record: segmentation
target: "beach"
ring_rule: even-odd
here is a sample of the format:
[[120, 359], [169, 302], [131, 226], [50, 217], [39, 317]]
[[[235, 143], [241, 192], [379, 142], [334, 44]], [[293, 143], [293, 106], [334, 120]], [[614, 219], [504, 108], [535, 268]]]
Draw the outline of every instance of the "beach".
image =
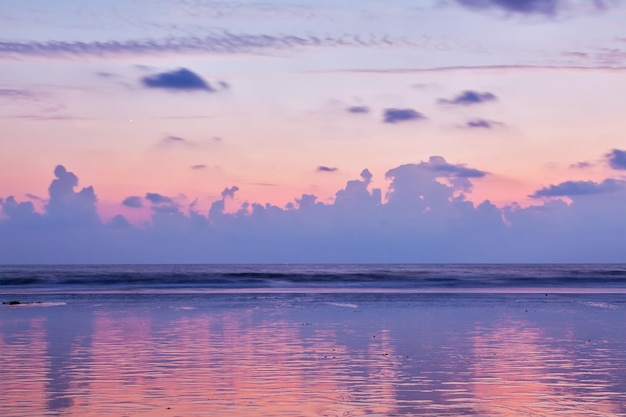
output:
[[565, 414], [571, 416], [626, 416], [626, 295], [604, 293], [448, 293], [304, 292], [278, 293], [244, 290], [230, 293], [122, 292], [76, 292], [63, 294], [15, 291], [1, 295], [3, 302], [20, 299], [21, 305], [0, 305], [0, 365], [3, 371], [0, 393], [0, 416], [323, 416], [547, 416]]

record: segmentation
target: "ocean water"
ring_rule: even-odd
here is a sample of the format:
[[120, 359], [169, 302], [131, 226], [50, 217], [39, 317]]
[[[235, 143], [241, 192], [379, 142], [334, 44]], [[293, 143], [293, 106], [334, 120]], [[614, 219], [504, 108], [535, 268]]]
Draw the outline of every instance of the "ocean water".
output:
[[0, 415], [5, 416], [413, 416], [626, 416], [626, 265], [428, 265], [184, 266], [6, 266], [0, 268], [0, 301], [21, 304], [0, 304]]
[[236, 292], [309, 292], [313, 291], [342, 292], [376, 291], [419, 292], [530, 292], [554, 291], [559, 292], [624, 292], [626, 288], [626, 264], [513, 265], [370, 265], [69, 265], [0, 266], [0, 291], [6, 292], [157, 291], [173, 293], [186, 291], [199, 292], [231, 291]]

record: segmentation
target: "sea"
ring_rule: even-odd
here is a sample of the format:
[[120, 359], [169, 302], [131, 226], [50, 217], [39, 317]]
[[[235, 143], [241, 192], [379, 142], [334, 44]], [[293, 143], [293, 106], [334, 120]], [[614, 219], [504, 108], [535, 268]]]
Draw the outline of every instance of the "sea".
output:
[[555, 292], [591, 292], [626, 293], [626, 264], [431, 264], [422, 265], [408, 264], [389, 265], [385, 264], [318, 264], [245, 265], [38, 265], [0, 266], [0, 293], [33, 293], [121, 292], [127, 291], [172, 293], [183, 292], [375, 292]]
[[500, 417], [525, 416], [626, 417], [626, 265], [573, 264], [569, 265], [369, 265], [0, 265], [0, 416], [92, 417], [295, 416], [314, 417], [453, 416]]

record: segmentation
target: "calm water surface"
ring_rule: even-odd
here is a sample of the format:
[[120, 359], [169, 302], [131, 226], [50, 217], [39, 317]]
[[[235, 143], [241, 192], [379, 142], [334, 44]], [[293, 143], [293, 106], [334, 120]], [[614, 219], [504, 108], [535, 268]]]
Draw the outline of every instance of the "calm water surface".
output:
[[34, 294], [3, 296], [2, 302], [13, 298], [43, 303], [18, 306], [0, 306], [0, 415], [5, 416], [476, 416], [626, 416], [626, 294], [244, 294]]

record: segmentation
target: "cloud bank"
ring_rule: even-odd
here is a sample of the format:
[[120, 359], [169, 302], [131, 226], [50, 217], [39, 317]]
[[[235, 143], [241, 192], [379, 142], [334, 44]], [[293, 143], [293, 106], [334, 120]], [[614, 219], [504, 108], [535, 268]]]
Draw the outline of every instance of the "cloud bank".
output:
[[[516, 204], [500, 208], [488, 201], [474, 203], [465, 198], [476, 182], [490, 174], [481, 169], [450, 163], [440, 156], [434, 156], [425, 161], [398, 166], [385, 172], [390, 184], [387, 189], [372, 188], [373, 174], [365, 168], [358, 179], [349, 180], [330, 203], [319, 202], [315, 195], [305, 193], [283, 208], [267, 203], [244, 202], [233, 212], [225, 212], [225, 199], [234, 199], [238, 186], [226, 187], [207, 213], [196, 211], [195, 202], [184, 208], [171, 197], [151, 192], [126, 198], [122, 204], [127, 207], [142, 207], [146, 201], [152, 213], [150, 221], [134, 227], [120, 214], [107, 223], [101, 220], [96, 211], [97, 197], [92, 187], [78, 188], [78, 176], [61, 166], [56, 167], [49, 191], [48, 204], [38, 213], [31, 202], [19, 202], [13, 197], [0, 198], [0, 263], [146, 263], [399, 262], [626, 262], [626, 224], [623, 209], [626, 205], [626, 187], [624, 181], [610, 178], [600, 182], [569, 181], [537, 190], [532, 196], [540, 199], [536, 205], [524, 208]], [[554, 197], [569, 196], [571, 204]]]

